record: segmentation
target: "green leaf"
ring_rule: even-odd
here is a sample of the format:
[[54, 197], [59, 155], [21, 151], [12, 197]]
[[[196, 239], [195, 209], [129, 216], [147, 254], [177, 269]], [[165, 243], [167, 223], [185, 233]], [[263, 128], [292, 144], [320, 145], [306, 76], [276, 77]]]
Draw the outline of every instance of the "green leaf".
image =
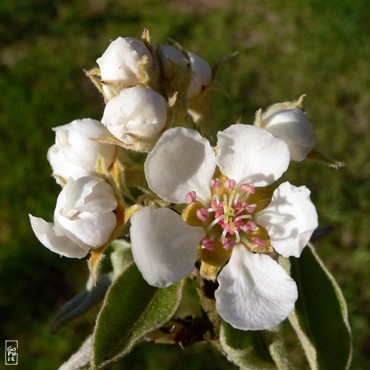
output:
[[77, 370], [89, 365], [91, 360], [92, 352], [92, 335], [90, 335], [81, 346], [76, 353], [71, 356], [58, 370]]
[[53, 319], [51, 325], [50, 323], [49, 332], [54, 335], [58, 330], [73, 319], [81, 315], [97, 304], [102, 300], [112, 281], [111, 274], [107, 274], [101, 276], [97, 282], [96, 285], [85, 289], [79, 293], [69, 301], [67, 302]]
[[301, 342], [309, 362], [311, 369], [330, 370], [337, 370], [348, 369], [350, 365], [352, 354], [351, 332], [348, 320], [347, 306], [341, 290], [333, 277], [326, 268], [316, 253], [312, 245], [308, 245], [299, 259], [291, 259], [291, 274], [298, 286], [299, 297], [296, 306], [295, 312], [289, 318], [291, 324], [295, 330]]
[[160, 289], [148, 285], [133, 262], [114, 282], [108, 292], [102, 309], [98, 317], [94, 335], [93, 348], [93, 369], [100, 369], [126, 355], [145, 335], [154, 330], [159, 328], [171, 318], [179, 305], [182, 293], [183, 281], [169, 287]]
[[262, 331], [261, 333], [270, 354], [276, 365], [277, 369], [282, 370], [293, 370], [294, 368], [289, 359], [288, 356], [283, 338], [282, 327], [280, 325], [270, 329]]
[[244, 331], [236, 329], [227, 323], [223, 322], [221, 325], [220, 336], [220, 342], [226, 354], [228, 359], [244, 370], [253, 370], [276, 369], [275, 363], [270, 354], [261, 331]]

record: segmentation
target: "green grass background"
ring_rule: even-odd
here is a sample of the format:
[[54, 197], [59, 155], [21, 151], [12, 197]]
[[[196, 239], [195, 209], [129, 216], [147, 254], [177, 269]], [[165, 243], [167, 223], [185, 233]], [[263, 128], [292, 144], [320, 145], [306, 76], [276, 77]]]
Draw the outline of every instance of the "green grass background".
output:
[[[75, 321], [55, 336], [48, 334], [48, 325], [55, 312], [83, 286], [88, 274], [85, 261], [61, 259], [40, 245], [29, 226], [28, 212], [51, 220], [59, 188], [51, 177], [45, 151], [55, 142], [51, 128], [84, 117], [101, 118], [104, 106], [101, 97], [85, 76], [82, 69], [92, 68], [111, 40], [119, 36], [139, 37], [144, 27], [149, 28], [154, 43], [166, 42], [167, 37], [172, 37], [213, 64], [224, 55], [239, 51], [239, 55], [222, 68], [219, 79], [232, 98], [231, 102], [220, 95], [217, 100], [217, 124], [220, 128], [240, 118], [250, 124], [257, 109], [276, 102], [296, 99], [303, 93], [307, 94], [305, 108], [318, 136], [319, 148], [329, 156], [345, 161], [348, 166], [338, 171], [313, 163], [293, 164], [288, 175], [295, 185], [306, 184], [312, 191], [312, 198], [317, 206], [321, 225], [335, 227], [330, 234], [316, 243], [317, 250], [340, 284], [347, 300], [354, 340], [353, 370], [370, 368], [370, 289], [369, 249], [370, 231], [370, 133], [370, 9], [367, 0], [246, 0], [132, 1], [104, 0], [75, 1], [71, 0], [2, 0], [0, 4], [0, 171], [0, 278], [1, 340], [19, 339], [19, 369], [55, 369], [70, 356], [90, 330], [95, 312]], [[196, 346], [183, 350], [176, 347], [155, 346], [146, 344], [140, 347], [113, 368], [118, 369], [202, 369], [210, 365], [214, 369], [234, 369], [221, 356], [208, 347]]]

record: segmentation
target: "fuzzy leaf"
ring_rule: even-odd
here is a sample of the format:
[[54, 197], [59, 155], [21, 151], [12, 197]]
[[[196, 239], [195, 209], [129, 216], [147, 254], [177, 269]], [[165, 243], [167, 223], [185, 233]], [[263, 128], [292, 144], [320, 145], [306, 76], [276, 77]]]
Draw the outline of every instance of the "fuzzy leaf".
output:
[[82, 368], [90, 363], [92, 354], [92, 336], [90, 335], [81, 346], [78, 351], [69, 358], [58, 370], [77, 370]]
[[223, 349], [228, 359], [240, 367], [240, 369], [247, 370], [259, 370], [276, 369], [275, 363], [270, 355], [261, 331], [244, 331], [236, 329], [227, 323], [223, 322], [221, 326], [220, 337], [220, 341]]
[[54, 335], [58, 330], [73, 319], [81, 315], [97, 304], [102, 300], [112, 281], [112, 278], [110, 274], [107, 274], [100, 277], [95, 286], [90, 289], [85, 289], [79, 293], [69, 301], [67, 302], [53, 319], [51, 325], [50, 323], [49, 332]]
[[175, 312], [180, 302], [183, 285], [184, 283], [180, 282], [169, 287], [160, 289], [148, 285], [133, 262], [114, 282], [108, 292], [102, 309], [98, 317], [94, 335], [93, 348], [93, 369], [101, 369], [124, 356], [148, 333], [159, 328], [169, 320]]
[[291, 364], [286, 351], [285, 344], [283, 340], [283, 335], [281, 325], [280, 325], [271, 329], [262, 331], [261, 333], [270, 354], [276, 365], [277, 369], [282, 370], [293, 370], [294, 366]]
[[309, 362], [311, 369], [330, 370], [342, 370], [349, 368], [352, 354], [351, 331], [349, 326], [346, 302], [340, 289], [333, 277], [326, 268], [316, 253], [312, 245], [307, 245], [300, 258], [291, 260], [291, 274], [298, 286], [299, 298], [296, 304], [295, 314], [291, 315], [290, 322], [295, 330], [302, 344]]

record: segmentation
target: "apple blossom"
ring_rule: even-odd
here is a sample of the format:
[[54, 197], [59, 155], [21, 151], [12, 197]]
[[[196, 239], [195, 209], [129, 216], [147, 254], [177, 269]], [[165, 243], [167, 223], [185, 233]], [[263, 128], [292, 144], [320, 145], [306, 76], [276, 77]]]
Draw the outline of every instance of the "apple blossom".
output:
[[114, 161], [116, 150], [116, 146], [101, 143], [96, 139], [106, 139], [111, 137], [109, 131], [103, 126], [101, 122], [91, 119], [82, 119], [80, 120], [75, 120], [65, 125], [54, 128], [56, 134], [55, 144], [50, 147], [47, 154], [47, 158], [53, 170], [53, 175], [59, 184], [64, 185], [69, 178], [78, 179], [76, 178], [97, 174], [96, 167], [99, 155], [103, 158], [106, 165], [109, 166]]
[[191, 64], [192, 72], [192, 76], [188, 90], [187, 94], [189, 99], [193, 98], [200, 94], [204, 88], [210, 84], [212, 80], [212, 71], [208, 63], [202, 58], [196, 54], [191, 52], [188, 52]]
[[[141, 40], [129, 37], [120, 37], [113, 41], [112, 41], [101, 57], [96, 60], [97, 64], [99, 65], [101, 78], [103, 83], [103, 90], [105, 95], [108, 100], [117, 94], [121, 89], [135, 86], [142, 82], [143, 76], [140, 75], [140, 66], [145, 62], [150, 68], [153, 64], [153, 58], [149, 50]], [[115, 85], [119, 86], [118, 91]]]
[[140, 140], [155, 140], [158, 135], [166, 124], [167, 116], [167, 102], [160, 94], [150, 89], [142, 87], [134, 87], [123, 90], [118, 96], [111, 99], [107, 104], [103, 113], [102, 122], [113, 135], [126, 145], [131, 145]]
[[63, 256], [74, 258], [81, 258], [87, 255], [90, 250], [101, 247], [107, 242], [116, 226], [117, 222], [116, 216], [114, 212], [118, 205], [117, 200], [111, 187], [105, 180], [99, 177], [88, 176], [73, 180], [72, 178], [62, 190], [58, 197], [54, 214], [54, 222], [50, 223], [40, 218], [30, 215], [30, 220], [32, 228], [36, 236], [43, 245], [50, 250]]
[[297, 108], [277, 108], [275, 109], [268, 109], [262, 116], [259, 126], [269, 131], [274, 135], [282, 139], [287, 143], [290, 152], [291, 160], [296, 161], [302, 161], [313, 148], [316, 144], [316, 139], [312, 125], [308, 119], [305, 112]]
[[162, 76], [166, 79], [169, 80], [176, 78], [179, 72], [185, 73], [190, 67], [190, 62], [189, 58], [185, 54], [175, 47], [171, 45], [160, 45], [158, 48], [158, 52], [160, 63]]
[[187, 81], [187, 97], [190, 99], [196, 97], [202, 90], [202, 89], [210, 84], [212, 79], [212, 72], [208, 63], [198, 55], [189, 51], [182, 51], [171, 45], [160, 45], [159, 52], [163, 77], [168, 80], [178, 79], [179, 80], [183, 79], [186, 80], [187, 73], [189, 72], [189, 77]]
[[286, 171], [290, 159], [288, 147], [285, 142], [263, 129], [253, 126], [236, 124], [219, 133], [217, 146], [214, 150], [208, 141], [196, 131], [177, 127], [166, 131], [149, 154], [145, 163], [145, 172], [149, 187], [164, 200], [178, 204], [187, 203], [182, 216], [169, 209], [145, 207], [131, 217], [131, 239], [134, 259], [143, 276], [150, 285], [165, 287], [183, 278], [193, 271], [196, 260], [200, 257], [201, 263], [200, 273], [204, 278], [217, 280], [219, 285], [215, 293], [216, 307], [221, 317], [236, 328], [244, 330], [260, 330], [273, 327], [285, 319], [293, 309], [298, 294], [296, 284], [273, 257], [278, 253], [284, 256], [299, 256], [317, 226], [317, 212], [309, 197], [310, 191], [305, 187], [296, 187], [285, 181], [273, 193], [266, 187], [274, 182]]

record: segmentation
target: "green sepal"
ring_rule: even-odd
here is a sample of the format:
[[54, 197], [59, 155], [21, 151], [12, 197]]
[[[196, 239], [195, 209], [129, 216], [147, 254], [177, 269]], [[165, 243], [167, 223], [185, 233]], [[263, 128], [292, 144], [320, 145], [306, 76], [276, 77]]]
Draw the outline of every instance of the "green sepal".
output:
[[149, 333], [161, 327], [172, 317], [179, 305], [182, 295], [183, 281], [166, 288], [156, 288], [148, 285], [133, 262], [113, 283], [106, 296], [104, 304], [98, 316], [94, 334], [92, 368], [95, 369], [101, 369], [129, 353], [133, 348], [137, 344]]
[[291, 260], [291, 276], [297, 282], [299, 296], [294, 313], [290, 315], [289, 320], [301, 343], [311, 368], [321, 370], [340, 370], [349, 369], [352, 353], [351, 331], [349, 324], [346, 302], [340, 289], [334, 278], [321, 261], [313, 246], [309, 244], [304, 250], [300, 258]]
[[264, 335], [262, 331], [244, 331], [236, 329], [227, 323], [223, 322], [221, 325], [220, 334], [220, 341], [222, 348], [226, 355], [229, 361], [231, 361], [237, 365], [243, 370], [253, 370], [276, 369], [275, 363], [269, 352], [269, 348], [265, 341]]
[[335, 160], [329, 158], [325, 155], [314, 148], [308, 153], [307, 158], [307, 159], [315, 161], [319, 163], [325, 164], [330, 167], [335, 169], [339, 169], [340, 168], [345, 167], [345, 163], [341, 161]]
[[69, 322], [73, 319], [83, 314], [91, 308], [98, 304], [102, 300], [112, 281], [112, 277], [111, 274], [107, 274], [101, 276], [98, 280], [94, 286], [86, 288], [66, 303], [53, 319], [50, 325], [49, 330], [50, 334], [55, 334], [58, 330]]
[[115, 280], [130, 264], [133, 260], [132, 252], [130, 243], [123, 239], [117, 239], [111, 243], [111, 248], [112, 246], [113, 251], [110, 255], [110, 257], [113, 269], [113, 276]]

